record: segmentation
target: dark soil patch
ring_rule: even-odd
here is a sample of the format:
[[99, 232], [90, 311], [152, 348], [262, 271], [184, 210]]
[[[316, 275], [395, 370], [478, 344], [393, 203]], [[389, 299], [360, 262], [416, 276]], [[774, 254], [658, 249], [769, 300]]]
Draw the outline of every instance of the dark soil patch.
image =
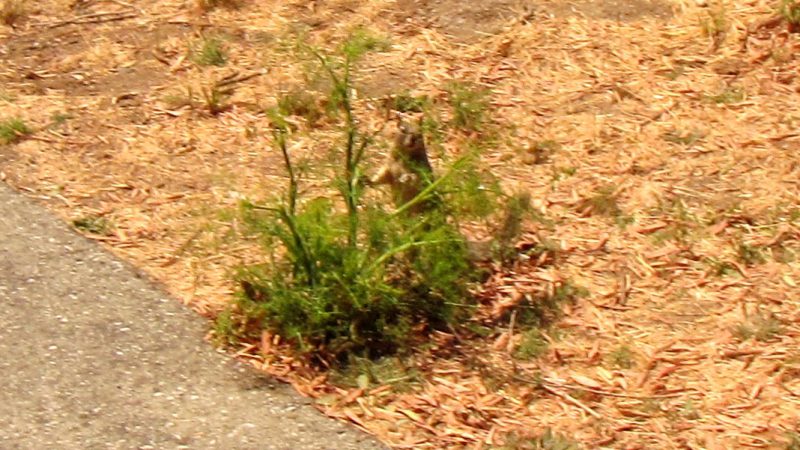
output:
[[661, 0], [579, 0], [575, 1], [567, 0], [550, 1], [540, 4], [540, 8], [557, 16], [571, 16], [578, 15], [596, 19], [607, 19], [623, 21], [631, 21], [647, 17], [653, 17], [665, 19], [672, 16], [673, 12], [669, 3]]
[[520, 1], [511, 0], [491, 0], [479, 2], [464, 2], [456, 0], [433, 1], [429, 0], [398, 0], [395, 19], [399, 22], [411, 23], [423, 27], [433, 27], [459, 41], [464, 42], [473, 41], [485, 36], [497, 33], [508, 20], [518, 15]]
[[[150, 51], [166, 38], [188, 34], [188, 28], [175, 25], [164, 24], [153, 28], [139, 27], [99, 30], [97, 34], [89, 35], [78, 27], [68, 27], [12, 38], [0, 45], [0, 52], [11, 69], [4, 74], [7, 82], [22, 84], [23, 91], [34, 94], [43, 93], [49, 90], [63, 91], [69, 95], [107, 95], [113, 97], [134, 92], [142, 92], [164, 81], [168, 74], [163, 64], [156, 60]], [[111, 68], [104, 73], [87, 73], [81, 69], [70, 71], [59, 70], [58, 65], [71, 58], [79, 61], [97, 38], [106, 38], [108, 42], [126, 45], [136, 45], [134, 60], [129, 64]]]
[[479, 2], [464, 2], [456, 0], [433, 1], [429, 0], [398, 0], [395, 12], [395, 20], [401, 23], [408, 23], [421, 27], [430, 27], [435, 28], [459, 42], [470, 42], [498, 32], [514, 18], [531, 12], [561, 17], [578, 15], [598, 19], [608, 19], [628, 21], [651, 16], [665, 19], [673, 15], [669, 4], [661, 0], [559, 0], [552, 1], [490, 0]]
[[414, 85], [414, 74], [402, 69], [388, 69], [380, 69], [372, 73], [366, 74], [358, 81], [358, 88], [363, 96], [374, 98], [389, 96], [399, 94], [411, 90]]

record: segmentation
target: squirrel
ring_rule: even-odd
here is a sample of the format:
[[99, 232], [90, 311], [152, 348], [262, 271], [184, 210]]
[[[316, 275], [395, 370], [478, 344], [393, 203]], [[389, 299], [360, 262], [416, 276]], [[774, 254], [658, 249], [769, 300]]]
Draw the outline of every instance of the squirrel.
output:
[[[419, 195], [434, 179], [433, 170], [428, 158], [424, 137], [420, 123], [411, 123], [401, 119], [398, 126], [398, 131], [393, 148], [384, 166], [369, 181], [371, 185], [377, 185], [388, 184], [391, 188], [393, 199], [396, 207], [401, 207]], [[431, 208], [433, 204], [431, 200], [427, 199], [412, 206], [409, 210], [412, 214], [417, 214]]]
[[[421, 122], [411, 123], [402, 119], [398, 125], [398, 131], [393, 148], [384, 164], [374, 176], [367, 180], [368, 184], [373, 186], [386, 184], [390, 186], [395, 205], [398, 209], [415, 198], [435, 180], [433, 170], [428, 157]], [[530, 194], [522, 192], [511, 197], [505, 214], [494, 237], [483, 241], [466, 240], [468, 259], [474, 263], [484, 263], [499, 259], [504, 263], [512, 261], [515, 256], [513, 244], [520, 232], [521, 223], [525, 213], [530, 206]], [[406, 212], [412, 216], [418, 216], [432, 210], [443, 206], [441, 198], [432, 193], [431, 196], [411, 206]]]

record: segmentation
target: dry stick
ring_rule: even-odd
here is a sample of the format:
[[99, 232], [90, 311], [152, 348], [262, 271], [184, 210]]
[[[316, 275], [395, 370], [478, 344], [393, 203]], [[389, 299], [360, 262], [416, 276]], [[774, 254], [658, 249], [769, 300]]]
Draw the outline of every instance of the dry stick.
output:
[[172, 64], [167, 58], [159, 53], [155, 50], [152, 50], [151, 53], [154, 58], [160, 62], [168, 66], [171, 66]]
[[506, 349], [509, 354], [513, 351], [513, 337], [516, 319], [518, 310], [514, 310], [511, 315], [510, 320], [508, 333], [509, 335], [509, 339], [507, 344]]
[[197, 230], [183, 243], [175, 251], [168, 260], [161, 264], [161, 267], [166, 267], [171, 265], [178, 261], [183, 254], [193, 242], [201, 233], [202, 230]]
[[655, 395], [639, 395], [615, 393], [576, 385], [562, 385], [563, 387], [571, 389], [580, 390], [600, 395], [609, 397], [624, 398], [645, 400], [648, 399], [656, 399], [675, 398], [695, 393], [695, 391], [674, 392], [674, 393]]
[[136, 17], [137, 14], [132, 12], [99, 12], [75, 17], [67, 20], [47, 25], [48, 28], [52, 29], [61, 27], [72, 24], [77, 24], [100, 23], [126, 19]]
[[657, 357], [652, 357], [649, 361], [646, 366], [644, 371], [637, 385], [639, 388], [643, 387], [648, 380], [650, 376], [652, 369], [654, 369], [657, 364], [659, 360]]
[[513, 379], [526, 383], [536, 385], [540, 385], [543, 387], [557, 387], [583, 391], [609, 397], [623, 398], [644, 400], [651, 399], [657, 399], [674, 398], [686, 395], [697, 393], [696, 391], [688, 391], [665, 394], [653, 395], [641, 395], [616, 393], [575, 385], [560, 383], [544, 380], [531, 380], [518, 376], [512, 376]]
[[215, 82], [215, 87], [219, 88], [236, 84], [261, 76], [267, 73], [264, 69], [261, 71], [255, 72], [248, 74], [240, 75], [238, 71], [232, 73]]
[[24, 138], [23, 137], [28, 140], [33, 140], [48, 143], [56, 143], [61, 142], [54, 139], [30, 135], [25, 135], [18, 133], [17, 132], [17, 136], [20, 138]]
[[782, 373], [783, 375], [784, 370], [782, 370], [775, 379], [778, 386], [794, 397], [796, 397], [800, 398], [800, 393], [796, 392], [792, 390], [783, 382], [783, 378]]
[[542, 388], [553, 394], [563, 398], [591, 415], [596, 418], [601, 418], [601, 415], [590, 408], [578, 400], [566, 393], [558, 391], [558, 390], [543, 383]]
[[53, 144], [58, 143], [69, 145], [84, 146], [92, 145], [89, 142], [69, 140], [65, 139], [57, 140], [44, 137], [36, 136], [26, 136], [25, 139], [30, 140], [39, 141]]
[[773, 28], [779, 25], [783, 22], [783, 18], [779, 15], [774, 15], [772, 16], [750, 25], [745, 31], [740, 50], [745, 52], [748, 48], [749, 36], [759, 31], [763, 28]]
[[774, 144], [782, 141], [800, 137], [800, 133], [794, 132], [790, 132], [774, 136], [767, 137], [762, 139], [755, 139], [747, 141], [741, 143], [741, 145], [747, 147], [765, 143], [763, 141], [768, 141]]
[[131, 9], [132, 10], [137, 10], [139, 14], [145, 15], [144, 14], [144, 10], [132, 4], [118, 0], [106, 0], [108, 1]]

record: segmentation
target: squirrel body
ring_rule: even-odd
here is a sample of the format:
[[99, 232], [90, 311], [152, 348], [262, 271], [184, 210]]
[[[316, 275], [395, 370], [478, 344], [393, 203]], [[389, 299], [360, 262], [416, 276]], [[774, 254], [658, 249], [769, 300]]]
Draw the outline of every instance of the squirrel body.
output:
[[[433, 180], [434, 176], [432, 167], [429, 161], [423, 133], [419, 125], [402, 121], [399, 125], [399, 131], [392, 150], [385, 164], [370, 181], [373, 185], [386, 184], [390, 186], [395, 206], [399, 208], [419, 195]], [[430, 200], [422, 201], [410, 208], [411, 213], [419, 213], [431, 207]]]

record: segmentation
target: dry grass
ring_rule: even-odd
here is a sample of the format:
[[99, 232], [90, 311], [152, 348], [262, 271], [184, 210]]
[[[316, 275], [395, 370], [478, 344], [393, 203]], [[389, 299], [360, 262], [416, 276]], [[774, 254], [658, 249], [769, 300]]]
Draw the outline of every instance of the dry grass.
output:
[[[69, 220], [100, 216], [115, 226], [92, 236], [163, 281], [176, 296], [205, 315], [215, 314], [231, 297], [230, 267], [259, 257], [232, 212], [241, 196], [262, 197], [283, 184], [262, 110], [302, 83], [308, 68], [289, 53], [291, 30], [304, 29], [311, 42], [333, 43], [359, 24], [390, 36], [392, 48], [371, 58], [361, 72], [360, 112], [368, 129], [379, 130], [386, 118], [370, 106], [369, 96], [409, 91], [447, 104], [449, 83], [456, 79], [486, 88], [489, 107], [482, 121], [500, 131], [486, 158], [510, 189], [530, 191], [541, 222], [530, 222], [522, 248], [551, 248], [494, 275], [482, 291], [481, 325], [491, 325], [487, 333], [435, 336], [430, 348], [405, 363], [417, 376], [339, 388], [285, 353], [279, 339], [270, 336], [242, 347], [239, 356], [292, 383], [329, 415], [353, 422], [398, 448], [500, 448], [511, 435], [534, 438], [549, 429], [592, 448], [783, 448], [800, 422], [800, 214], [797, 155], [800, 148], [800, 38], [775, 17], [777, 4], [756, 0], [725, 2], [723, 27], [706, 25], [720, 10], [682, 1], [671, 4], [674, 16], [625, 13], [623, 17], [579, 3], [577, 16], [554, 6], [554, 15], [513, 11], [488, 34], [448, 37], [446, 18], [431, 10], [405, 11], [403, 2], [372, 0], [325, 2], [259, 2], [236, 10], [218, 9], [207, 17], [193, 16], [180, 0], [140, 2], [135, 19], [46, 29], [27, 22], [27, 35], [0, 34], [9, 62], [0, 68], [7, 97], [0, 101], [7, 117], [25, 117], [37, 135], [0, 149], [8, 182], [47, 202]], [[563, 307], [563, 317], [535, 343], [507, 314], [524, 299], [547, 298], [568, 281], [585, 288], [589, 295]], [[240, 82], [217, 114], [163, 102], [170, 93], [267, 68], [269, 75]], [[193, 27], [229, 34], [226, 67], [200, 67], [185, 58]], [[299, 124], [297, 151], [318, 155], [335, 143], [336, 132], [322, 117], [310, 129]], [[460, 152], [466, 131], [449, 130], [443, 135], [442, 151], [449, 156]], [[40, 9], [61, 18], [71, 15], [64, 2], [44, 0]], [[128, 32], [127, 51], [111, 54], [109, 38]], [[61, 39], [61, 48], [29, 50], [34, 39]], [[48, 127], [54, 114], [68, 114], [74, 118]], [[514, 358], [520, 345], [534, 359]]]
[[238, 8], [241, 4], [240, 0], [196, 0], [197, 6], [203, 11], [207, 12], [219, 7], [230, 8]]

